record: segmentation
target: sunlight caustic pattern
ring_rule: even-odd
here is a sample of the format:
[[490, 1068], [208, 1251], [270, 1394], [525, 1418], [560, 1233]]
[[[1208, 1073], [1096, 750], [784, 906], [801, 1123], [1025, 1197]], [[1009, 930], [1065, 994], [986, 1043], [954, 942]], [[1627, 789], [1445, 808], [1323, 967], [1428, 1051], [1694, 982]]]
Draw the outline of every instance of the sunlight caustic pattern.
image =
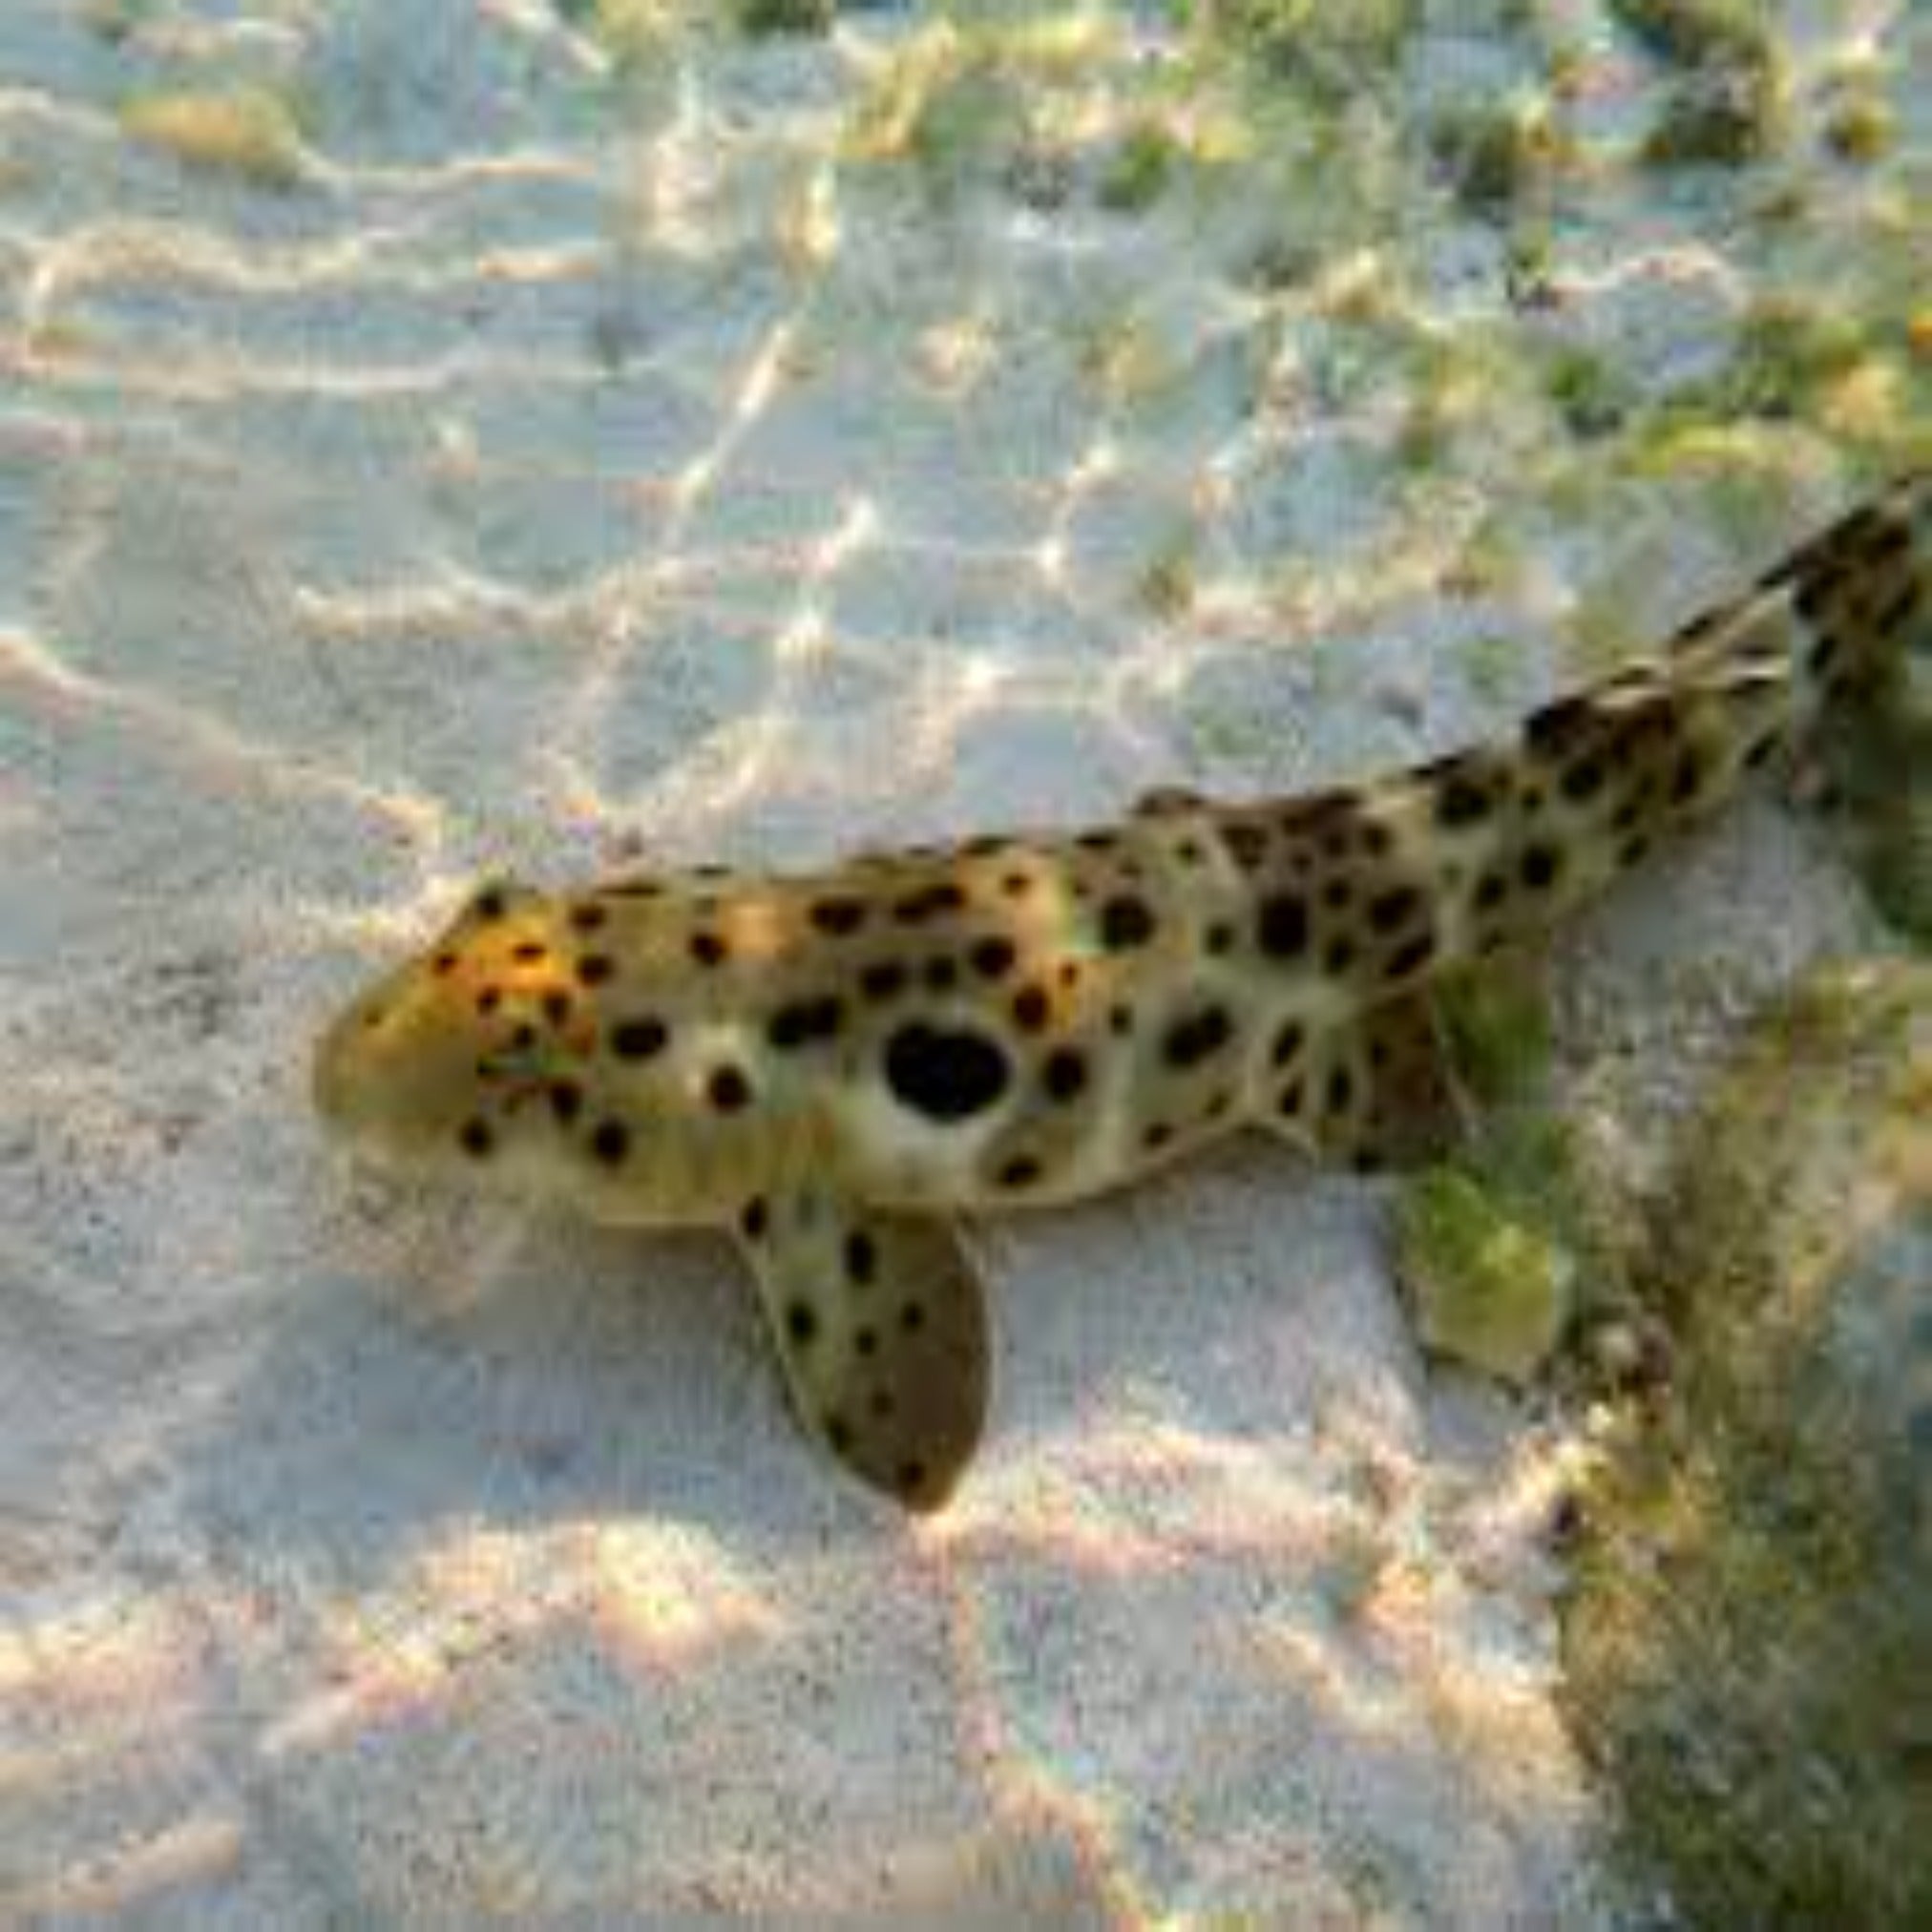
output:
[[313, 1019], [368, 964], [417, 938], [485, 867], [559, 878], [641, 856], [804, 862], [846, 847], [1108, 813], [1148, 783], [1288, 790], [1480, 734], [1574, 669], [1638, 643], [1843, 501], [1845, 473], [1922, 457], [1932, 327], [1911, 198], [1932, 102], [1926, 38], [1902, 4], [1775, 7], [1785, 148], [1675, 177], [1643, 157], [1682, 79], [1603, 5], [1346, 10], [1403, 24], [1394, 38], [1225, 48], [1160, 8], [846, 9], [823, 35], [747, 35], [736, 9], [644, 0], [9, 0], [0, 34], [0, 1917], [222, 1913], [242, 1922], [979, 1907], [1033, 1922], [1130, 1923], [1186, 1915], [1546, 1921], [1583, 1896], [1583, 1796], [1551, 1706], [1546, 1521], [1562, 1454], [1470, 1391], [1426, 1386], [1388, 1292], [1372, 1212], [1349, 1184], [1294, 1186], [1262, 1158], [989, 1245], [1003, 1344], [998, 1440], [954, 1517], [914, 1532], [879, 1522], [799, 1460], [751, 1323], [705, 1249], [613, 1239], [338, 1179], [318, 1158], [298, 1086]]

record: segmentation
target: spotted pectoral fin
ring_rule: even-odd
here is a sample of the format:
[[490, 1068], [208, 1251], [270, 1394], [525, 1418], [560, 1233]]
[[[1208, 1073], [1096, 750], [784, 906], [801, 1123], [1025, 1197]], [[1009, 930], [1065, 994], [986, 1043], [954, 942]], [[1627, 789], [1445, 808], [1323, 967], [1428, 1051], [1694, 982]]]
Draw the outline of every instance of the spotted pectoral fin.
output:
[[801, 1422], [864, 1481], [914, 1510], [933, 1510], [947, 1501], [978, 1442], [987, 1403], [989, 1343], [982, 1286], [954, 1227], [939, 1218], [880, 1213], [808, 1186], [748, 1208], [741, 1232]]
[[1437, 1158], [1459, 1138], [1467, 1117], [1435, 1000], [1423, 994], [1386, 1000], [1352, 1021], [1314, 1032], [1286, 1061], [1276, 1092], [1274, 1123], [1279, 1131], [1328, 1161], [1368, 1168], [1413, 1166]]

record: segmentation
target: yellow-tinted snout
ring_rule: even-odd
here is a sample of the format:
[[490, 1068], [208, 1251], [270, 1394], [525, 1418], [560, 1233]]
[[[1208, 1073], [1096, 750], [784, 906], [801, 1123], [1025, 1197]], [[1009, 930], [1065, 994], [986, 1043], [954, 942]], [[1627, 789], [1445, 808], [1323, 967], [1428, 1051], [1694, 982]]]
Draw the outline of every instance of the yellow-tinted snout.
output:
[[454, 1152], [477, 1099], [477, 1060], [487, 1049], [480, 1025], [445, 982], [416, 964], [393, 973], [355, 1000], [326, 1029], [315, 1050], [310, 1083], [317, 1112], [333, 1133], [387, 1159], [411, 1161]]

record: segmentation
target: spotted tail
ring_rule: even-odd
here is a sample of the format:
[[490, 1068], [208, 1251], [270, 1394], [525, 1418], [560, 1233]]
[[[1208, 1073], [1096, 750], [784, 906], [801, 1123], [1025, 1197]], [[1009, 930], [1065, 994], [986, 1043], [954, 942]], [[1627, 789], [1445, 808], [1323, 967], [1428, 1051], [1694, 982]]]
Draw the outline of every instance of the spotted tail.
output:
[[1915, 628], [1932, 616], [1932, 476], [1905, 479], [1796, 551], [1741, 598], [1699, 615], [1657, 651], [1532, 714], [1514, 742], [1470, 749], [1379, 783], [1215, 813], [1217, 830], [1255, 896], [1259, 949], [1276, 963], [1372, 1003], [1541, 932], [1726, 800], [1748, 773], [1807, 738], [1826, 712], [1885, 683]]

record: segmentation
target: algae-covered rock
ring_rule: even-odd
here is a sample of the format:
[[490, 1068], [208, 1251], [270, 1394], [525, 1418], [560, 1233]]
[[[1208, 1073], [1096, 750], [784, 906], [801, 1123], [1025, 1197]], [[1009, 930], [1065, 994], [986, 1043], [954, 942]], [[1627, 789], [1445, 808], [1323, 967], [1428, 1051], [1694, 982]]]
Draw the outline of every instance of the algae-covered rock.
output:
[[1585, 1531], [1565, 1619], [1567, 1700], [1580, 1742], [1606, 1781], [1618, 1815], [1621, 1860], [1648, 1895], [1663, 1890], [1683, 1921], [1699, 1925], [1932, 1924], [1932, 1795], [1924, 1775], [1932, 1740], [1932, 1544], [1925, 1505], [1932, 1467], [1932, 966], [1904, 960], [1825, 970], [1760, 1028], [1690, 1132], [1659, 1232], [1652, 1289], [1676, 1328], [1676, 1377], [1668, 1398], [1613, 1448], [1585, 1501]]
[[1576, 1265], [1566, 1250], [1529, 1222], [1511, 1213], [1474, 1178], [1451, 1166], [1421, 1174], [1404, 1194], [1398, 1218], [1397, 1270], [1410, 1298], [1418, 1335], [1427, 1350], [1513, 1384], [1528, 1383], [1553, 1354], [1567, 1324]]

